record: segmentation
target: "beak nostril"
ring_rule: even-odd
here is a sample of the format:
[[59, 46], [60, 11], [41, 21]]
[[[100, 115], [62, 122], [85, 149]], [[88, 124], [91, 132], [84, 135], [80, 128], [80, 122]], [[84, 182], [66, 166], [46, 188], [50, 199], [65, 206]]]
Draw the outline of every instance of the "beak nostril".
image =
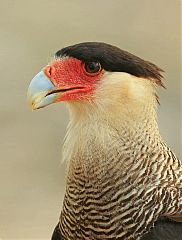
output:
[[55, 68], [52, 66], [47, 66], [44, 71], [47, 76], [47, 77], [51, 78], [51, 77], [55, 71]]

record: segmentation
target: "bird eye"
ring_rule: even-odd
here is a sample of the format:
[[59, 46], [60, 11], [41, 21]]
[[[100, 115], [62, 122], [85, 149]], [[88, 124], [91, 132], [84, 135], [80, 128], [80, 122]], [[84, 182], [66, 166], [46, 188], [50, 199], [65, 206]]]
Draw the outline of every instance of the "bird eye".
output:
[[85, 67], [85, 71], [90, 74], [93, 75], [91, 74], [95, 74], [99, 72], [100, 72], [101, 68], [101, 66], [99, 62], [89, 62], [84, 64], [86, 65], [83, 67]]

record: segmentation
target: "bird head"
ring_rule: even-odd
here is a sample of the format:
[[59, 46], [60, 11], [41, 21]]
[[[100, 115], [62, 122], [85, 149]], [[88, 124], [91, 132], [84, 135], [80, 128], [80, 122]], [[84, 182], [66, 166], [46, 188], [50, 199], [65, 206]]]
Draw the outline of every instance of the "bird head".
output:
[[111, 45], [105, 43], [89, 42], [87, 43], [82, 43], [64, 48], [56, 52], [55, 59], [38, 73], [31, 81], [28, 91], [28, 98], [32, 108], [37, 109], [42, 108], [52, 103], [55, 103], [63, 101], [75, 105], [79, 105], [85, 103], [104, 107], [108, 104], [111, 108], [117, 104], [125, 104], [128, 108], [134, 102], [140, 105], [140, 102], [145, 103], [149, 96], [156, 98], [154, 88], [158, 85], [163, 86], [162, 80], [161, 69], [155, 65], [136, 56]]

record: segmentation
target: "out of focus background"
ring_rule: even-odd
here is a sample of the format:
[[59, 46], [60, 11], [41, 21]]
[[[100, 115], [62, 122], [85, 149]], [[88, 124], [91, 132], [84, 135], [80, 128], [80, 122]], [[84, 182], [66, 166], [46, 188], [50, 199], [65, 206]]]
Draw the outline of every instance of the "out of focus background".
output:
[[33, 0], [29, 1], [21, 0], [0, 0], [0, 7], [1, 12], [0, 17], [0, 239], [50, 239], [53, 229], [58, 222], [64, 191], [65, 182], [64, 178], [65, 164], [61, 165], [61, 147], [68, 120], [68, 114], [63, 104], [59, 103], [38, 111], [33, 112], [29, 109], [26, 98], [27, 88], [31, 79], [42, 67], [46, 65], [53, 56], [54, 52], [68, 45], [86, 41], [100, 41], [110, 43], [155, 63], [165, 70], [165, 84], [168, 90], [160, 89], [161, 104], [158, 111], [160, 130], [168, 145], [174, 150], [178, 157], [182, 157], [180, 133], [180, 43], [180, 0], [94, 0], [90, 1], [80, 0]]

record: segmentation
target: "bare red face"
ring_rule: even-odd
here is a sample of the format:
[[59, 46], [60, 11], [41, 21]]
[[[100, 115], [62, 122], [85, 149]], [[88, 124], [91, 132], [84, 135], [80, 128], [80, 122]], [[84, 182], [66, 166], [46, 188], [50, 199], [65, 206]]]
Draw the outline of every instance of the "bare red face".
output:
[[98, 81], [103, 74], [103, 70], [99, 62], [92, 62], [84, 63], [78, 59], [72, 58], [68, 58], [64, 58], [55, 60], [48, 66], [44, 70], [44, 72], [51, 81], [56, 88], [53, 92], [60, 92], [60, 94], [55, 101], [57, 102], [61, 101], [74, 100], [86, 99], [92, 97], [92, 94]]

